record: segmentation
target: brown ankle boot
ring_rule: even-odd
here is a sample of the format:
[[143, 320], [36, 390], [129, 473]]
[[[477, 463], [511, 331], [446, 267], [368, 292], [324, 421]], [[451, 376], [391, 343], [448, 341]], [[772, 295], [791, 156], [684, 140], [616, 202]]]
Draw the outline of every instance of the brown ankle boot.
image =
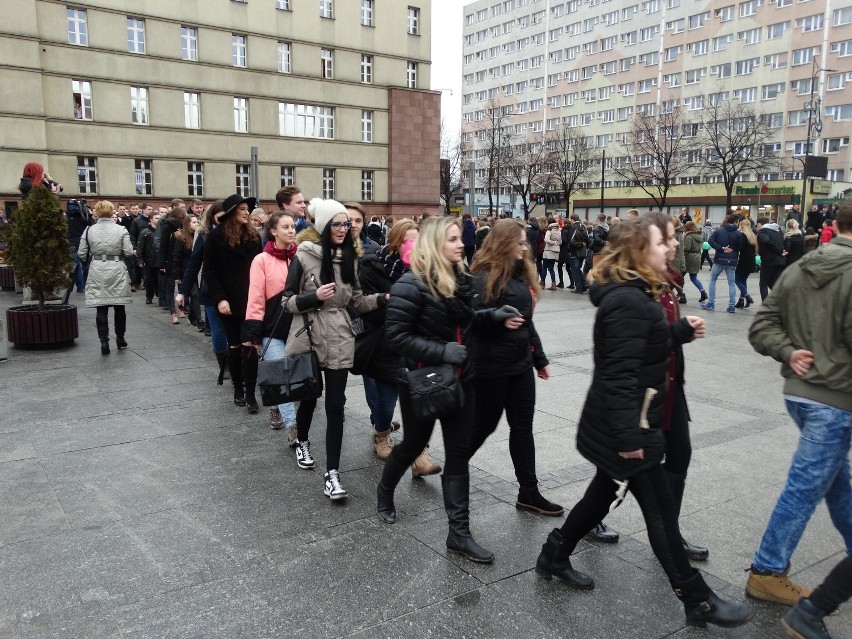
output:
[[373, 444], [375, 453], [382, 461], [387, 460], [392, 450], [394, 443], [391, 434], [391, 429], [380, 432], [373, 430]]
[[415, 478], [428, 475], [432, 475], [440, 473], [443, 470], [441, 466], [433, 462], [428, 453], [428, 445], [415, 460], [411, 465], [412, 477]]

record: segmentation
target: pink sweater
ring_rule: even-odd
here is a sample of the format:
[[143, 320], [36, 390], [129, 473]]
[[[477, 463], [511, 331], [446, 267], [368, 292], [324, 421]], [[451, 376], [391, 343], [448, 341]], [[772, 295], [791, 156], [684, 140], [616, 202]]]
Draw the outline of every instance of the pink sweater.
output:
[[246, 315], [246, 320], [255, 320], [263, 322], [266, 312], [267, 302], [274, 298], [280, 298], [284, 290], [288, 272], [288, 263], [275, 257], [268, 253], [262, 252], [253, 259], [250, 270], [250, 281]]

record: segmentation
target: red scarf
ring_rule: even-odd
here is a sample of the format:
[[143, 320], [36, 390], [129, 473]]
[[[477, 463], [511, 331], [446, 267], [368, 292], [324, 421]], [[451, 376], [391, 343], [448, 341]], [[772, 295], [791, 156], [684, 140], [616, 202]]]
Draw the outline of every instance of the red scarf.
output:
[[297, 246], [295, 242], [288, 245], [287, 248], [282, 249], [277, 247], [275, 241], [271, 240], [266, 243], [263, 249], [264, 252], [270, 254], [277, 259], [285, 261], [289, 263], [295, 255], [297, 250]]

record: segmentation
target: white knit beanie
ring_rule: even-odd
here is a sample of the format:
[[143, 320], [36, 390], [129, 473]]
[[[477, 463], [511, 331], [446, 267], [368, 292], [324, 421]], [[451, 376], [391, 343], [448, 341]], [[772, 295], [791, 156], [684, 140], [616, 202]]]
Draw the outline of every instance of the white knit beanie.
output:
[[309, 215], [313, 218], [315, 228], [321, 235], [331, 220], [337, 215], [342, 213], [346, 215], [346, 210], [342, 203], [332, 199], [312, 198], [309, 203], [308, 210]]

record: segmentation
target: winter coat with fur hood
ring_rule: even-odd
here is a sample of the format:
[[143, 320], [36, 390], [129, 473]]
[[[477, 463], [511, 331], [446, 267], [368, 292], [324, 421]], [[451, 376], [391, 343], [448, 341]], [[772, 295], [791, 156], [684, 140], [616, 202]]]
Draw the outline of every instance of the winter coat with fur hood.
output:
[[84, 261], [91, 257], [85, 292], [85, 307], [117, 305], [126, 305], [132, 303], [128, 270], [124, 260], [134, 254], [128, 231], [110, 218], [100, 218], [96, 224], [87, 228], [82, 237], [78, 251], [79, 258]]

